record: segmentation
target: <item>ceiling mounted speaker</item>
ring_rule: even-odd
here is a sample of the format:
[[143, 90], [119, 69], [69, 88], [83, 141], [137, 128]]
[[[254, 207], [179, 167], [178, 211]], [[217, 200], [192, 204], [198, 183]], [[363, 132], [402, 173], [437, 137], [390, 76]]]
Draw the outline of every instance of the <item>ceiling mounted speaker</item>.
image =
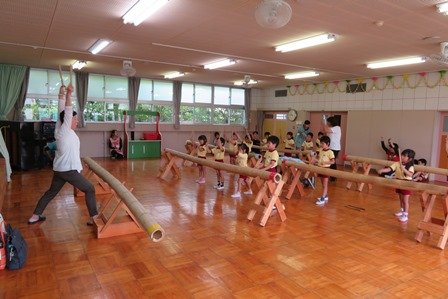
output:
[[120, 74], [123, 76], [127, 77], [131, 77], [135, 75], [136, 74], [136, 70], [132, 65], [132, 61], [128, 60], [124, 60], [123, 63], [123, 67], [120, 71]]
[[292, 10], [289, 4], [283, 0], [261, 0], [255, 11], [255, 18], [258, 24], [263, 27], [266, 28], [276, 29], [284, 26], [291, 20]]

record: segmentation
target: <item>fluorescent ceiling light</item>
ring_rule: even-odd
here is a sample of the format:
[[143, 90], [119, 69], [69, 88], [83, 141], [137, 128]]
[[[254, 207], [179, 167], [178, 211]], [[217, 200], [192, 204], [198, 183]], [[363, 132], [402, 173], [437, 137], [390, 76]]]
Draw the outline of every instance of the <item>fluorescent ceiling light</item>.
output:
[[238, 86], [242, 86], [246, 84], [249, 85], [256, 84], [259, 82], [256, 80], [251, 79], [247, 82], [243, 80], [237, 81], [234, 82], [234, 85]]
[[123, 23], [127, 24], [128, 23], [133, 23], [136, 27], [146, 19], [152, 15], [167, 3], [170, 0], [140, 0], [122, 17]]
[[416, 57], [411, 57], [399, 59], [383, 61], [372, 62], [372, 63], [367, 64], [367, 68], [373, 69], [389, 67], [407, 65], [413, 64], [422, 63], [426, 61], [425, 57], [418, 56]]
[[287, 52], [305, 48], [327, 43], [335, 41], [336, 37], [336, 35], [330, 33], [327, 33], [305, 39], [303, 39], [288, 43], [275, 47], [275, 51], [282, 52]]
[[448, 15], [448, 2], [443, 2], [445, 3], [440, 3], [436, 5], [438, 12], [444, 14], [444, 15]]
[[207, 64], [204, 65], [204, 68], [207, 69], [214, 69], [223, 67], [232, 65], [236, 63], [236, 60], [234, 59], [227, 59], [223, 60]]
[[305, 71], [303, 72], [293, 73], [285, 75], [285, 79], [296, 79], [312, 77], [319, 76], [319, 73], [315, 71]]
[[78, 60], [74, 62], [72, 66], [73, 69], [80, 70], [86, 66], [87, 64], [87, 62], [83, 60]]
[[100, 39], [98, 40], [87, 50], [93, 54], [97, 54], [98, 53], [111, 43], [111, 41], [106, 39]]
[[164, 75], [165, 80], [166, 79], [171, 79], [183, 76], [185, 75], [185, 73], [175, 72], [171, 72]]

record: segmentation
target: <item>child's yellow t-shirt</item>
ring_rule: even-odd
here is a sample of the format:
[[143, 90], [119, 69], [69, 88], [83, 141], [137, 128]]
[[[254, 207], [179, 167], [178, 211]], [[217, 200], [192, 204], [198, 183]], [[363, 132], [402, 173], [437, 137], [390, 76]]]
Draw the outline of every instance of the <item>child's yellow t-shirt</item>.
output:
[[295, 145], [295, 143], [294, 139], [286, 139], [288, 140], [284, 140], [285, 144], [285, 149], [293, 149]]
[[[400, 166], [400, 162], [396, 162], [389, 166], [395, 173], [395, 177], [399, 179], [412, 180], [412, 175], [410, 176], [405, 176], [404, 172], [402, 171]], [[409, 169], [406, 170], [410, 171], [413, 175], [414, 171], [415, 173], [414, 166], [410, 166]], [[398, 172], [397, 170], [398, 168]]]
[[325, 167], [329, 167], [331, 166], [326, 164], [335, 158], [334, 153], [332, 150], [328, 149], [329, 150], [322, 150], [319, 152], [318, 165], [318, 166]]
[[210, 151], [214, 154], [214, 159], [217, 160], [224, 160], [225, 150], [224, 148], [221, 149], [217, 147], [218, 148], [214, 148]]
[[314, 146], [313, 142], [311, 141], [309, 142], [305, 141], [302, 144], [302, 148], [303, 146], [304, 150], [313, 150]]
[[278, 164], [279, 159], [279, 155], [277, 151], [278, 150], [275, 150], [271, 152], [270, 151], [266, 151], [264, 157], [264, 166], [267, 167], [271, 164], [271, 161], [275, 161], [275, 165], [272, 167], [276, 167]]
[[237, 157], [236, 158], [236, 165], [243, 167], [247, 167], [248, 154], [246, 153], [238, 153]]
[[198, 148], [197, 152], [197, 156], [202, 158], [206, 157], [207, 151], [207, 145], [199, 145]]

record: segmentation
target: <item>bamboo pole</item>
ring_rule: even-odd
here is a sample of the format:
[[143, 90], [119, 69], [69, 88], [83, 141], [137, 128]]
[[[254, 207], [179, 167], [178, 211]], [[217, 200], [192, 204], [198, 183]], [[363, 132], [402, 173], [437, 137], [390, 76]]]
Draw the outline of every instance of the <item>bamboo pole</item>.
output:
[[163, 239], [165, 232], [161, 226], [154, 221], [146, 210], [143, 206], [138, 200], [122, 183], [106, 170], [95, 162], [89, 157], [83, 158], [84, 162], [88, 165], [90, 169], [110, 186], [122, 200], [136, 218], [140, 225], [144, 228], [145, 232], [149, 235], [152, 241], [157, 242]]
[[61, 85], [64, 86], [64, 84], [62, 72], [61, 66], [60, 65], [58, 66], [59, 70], [59, 74], [61, 82]]
[[263, 170], [255, 169], [248, 167], [242, 167], [225, 163], [215, 162], [211, 160], [194, 157], [187, 154], [170, 149], [168, 148], [164, 151], [170, 153], [174, 156], [205, 166], [218, 170], [221, 170], [229, 172], [248, 176], [253, 177], [259, 177], [264, 180], [272, 180], [276, 183], [280, 182], [282, 177], [280, 174], [267, 171]]
[[322, 167], [301, 163], [297, 163], [289, 161], [282, 162], [289, 166], [293, 166], [299, 169], [312, 172], [323, 175], [335, 177], [343, 179], [354, 182], [361, 182], [395, 188], [400, 189], [420, 191], [426, 192], [430, 194], [441, 194], [445, 195], [448, 194], [448, 187], [424, 183], [415, 182], [404, 180], [393, 179], [389, 179], [378, 177], [348, 172], [340, 171]]
[[[306, 155], [310, 153], [312, 152], [309, 150], [300, 150], [282, 149], [278, 149], [277, 147], [277, 151], [280, 153], [284, 153]], [[267, 147], [265, 146], [261, 146], [253, 145], [252, 148], [257, 149], [263, 150], [266, 151], [267, 149]]]
[[73, 68], [71, 64], [70, 66], [70, 72], [69, 70], [70, 77], [69, 84], [71, 85], [72, 84], [72, 80]]
[[[384, 160], [357, 156], [347, 155], [344, 160], [356, 162], [363, 163], [363, 162], [371, 164], [385, 166], [389, 166], [396, 162], [392, 161]], [[426, 173], [437, 174], [447, 176], [448, 176], [448, 169], [439, 168], [426, 166], [418, 165], [414, 165], [414, 167], [415, 171], [428, 172]]]
[[[230, 149], [225, 147], [225, 153], [231, 155], [235, 155], [239, 152], [236, 152]], [[208, 147], [211, 149], [216, 148], [216, 146], [211, 144], [208, 144]]]

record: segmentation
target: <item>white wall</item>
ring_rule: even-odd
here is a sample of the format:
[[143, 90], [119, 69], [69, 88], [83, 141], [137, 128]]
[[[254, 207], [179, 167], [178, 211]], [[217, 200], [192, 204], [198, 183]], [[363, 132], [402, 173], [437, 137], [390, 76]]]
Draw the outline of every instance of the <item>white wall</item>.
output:
[[[211, 140], [215, 131], [217, 131], [226, 136], [230, 136], [235, 131], [244, 134], [244, 126], [222, 126], [218, 125], [214, 126], [196, 125], [184, 125], [178, 130], [174, 129], [173, 124], [161, 124], [160, 129], [162, 136], [162, 148], [170, 148], [181, 151], [185, 150], [184, 146], [186, 139], [192, 139], [197, 140], [197, 137], [202, 134], [206, 135], [209, 140]], [[123, 124], [119, 123], [87, 123], [86, 128], [80, 128], [76, 130], [81, 142], [81, 157], [105, 157], [109, 156], [108, 141], [111, 129], [116, 129], [119, 135], [124, 139], [124, 131]], [[150, 125], [137, 124], [135, 130], [135, 140], [142, 137], [143, 132], [154, 131], [156, 126]]]
[[431, 164], [437, 164], [437, 157], [432, 155], [433, 150], [437, 148], [437, 143], [432, 142], [433, 138], [433, 130], [438, 129], [436, 118], [437, 112], [433, 111], [349, 111], [347, 118], [348, 125], [346, 135], [347, 140], [346, 145], [346, 153], [350, 155], [362, 156], [374, 158], [385, 159], [386, 155], [380, 145], [380, 139], [382, 135], [385, 139], [390, 138], [399, 145], [401, 151], [407, 148], [413, 149], [416, 153], [416, 158], [425, 158]]
[[[253, 91], [251, 108], [255, 110], [283, 110], [294, 109], [305, 112], [316, 111], [348, 111], [346, 146], [348, 154], [381, 158], [385, 157], [379, 144], [380, 136], [391, 137], [397, 141], [401, 149], [410, 148], [414, 149], [418, 157], [426, 158], [431, 166], [437, 166], [439, 139], [439, 125], [440, 111], [448, 111], [448, 88], [443, 81], [438, 85], [432, 88], [426, 86], [423, 82], [416, 88], [405, 87], [401, 88], [395, 88], [390, 85], [383, 90], [373, 89], [372, 91], [349, 94], [337, 91], [333, 93], [295, 94], [288, 93], [287, 97], [275, 98], [274, 94], [275, 90], [286, 89], [286, 85], [262, 90]], [[427, 75], [427, 81], [431, 86], [437, 81], [440, 75], [436, 72]], [[419, 74], [409, 75], [409, 82], [412, 87], [420, 78]], [[397, 86], [401, 84], [403, 77], [395, 75], [394, 80]], [[381, 87], [386, 82], [386, 78], [379, 78], [376, 85]], [[368, 90], [373, 84], [373, 80], [366, 80]], [[291, 93], [296, 92], [296, 87], [291, 87]], [[320, 84], [317, 89], [322, 90], [324, 85]], [[345, 86], [345, 82], [341, 82], [339, 87]]]
[[[334, 93], [310, 94], [299, 95], [298, 93], [284, 97], [275, 98], [274, 95], [275, 90], [287, 88], [283, 86], [262, 90], [254, 90], [252, 97], [253, 101], [251, 105], [251, 109], [256, 110], [287, 110], [291, 108], [298, 110], [313, 111], [338, 111], [361, 110], [426, 110], [437, 111], [448, 110], [448, 87], [442, 84], [429, 89], [422, 83], [414, 89], [408, 87], [396, 89], [389, 85], [385, 90], [373, 90], [370, 92], [362, 92], [350, 94], [336, 90]], [[429, 73], [427, 79], [429, 83], [437, 82], [440, 73]], [[421, 75], [416, 74], [408, 76], [411, 86], [415, 84]], [[382, 87], [387, 78], [381, 78], [377, 80], [377, 85]], [[393, 78], [397, 85], [404, 79], [400, 76], [397, 76]], [[368, 90], [372, 86], [373, 80], [366, 80]], [[318, 89], [323, 91], [323, 85], [319, 84]], [[342, 81], [339, 86], [342, 88], [346, 84]], [[294, 85], [291, 89], [292, 94], [296, 91]]]

